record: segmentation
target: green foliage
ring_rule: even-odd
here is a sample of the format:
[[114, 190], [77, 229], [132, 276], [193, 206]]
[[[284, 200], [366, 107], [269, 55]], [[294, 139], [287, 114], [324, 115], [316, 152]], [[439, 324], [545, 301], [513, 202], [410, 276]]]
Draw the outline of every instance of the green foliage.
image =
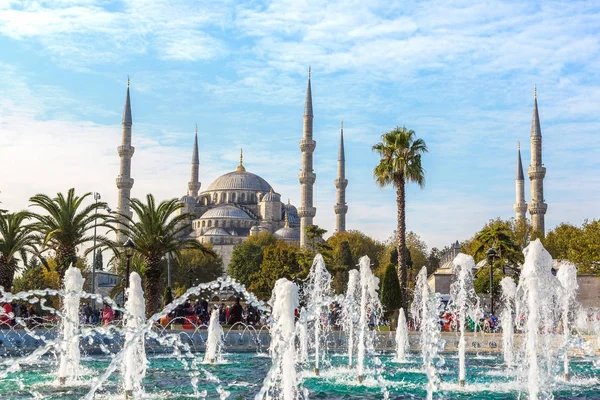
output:
[[27, 262], [27, 253], [37, 253], [36, 246], [37, 239], [31, 225], [27, 224], [28, 213], [24, 212], [19, 212], [15, 213], [0, 213], [0, 286], [4, 287], [7, 291], [11, 291], [15, 274], [18, 269], [18, 264], [21, 260], [24, 264]]
[[330, 265], [333, 261], [332, 251], [333, 247], [328, 244], [323, 238], [323, 235], [328, 231], [321, 228], [317, 225], [311, 225], [306, 228], [306, 238], [310, 244], [310, 248], [314, 256], [318, 253], [322, 255], [326, 264]]
[[[36, 221], [31, 227], [41, 235], [42, 247], [41, 251], [51, 250], [55, 253], [58, 274], [62, 277], [66, 269], [77, 261], [77, 251], [80, 247], [92, 242], [94, 238], [89, 234], [96, 221], [99, 228], [112, 229], [112, 225], [108, 222], [109, 216], [103, 212], [107, 204], [103, 202], [94, 202], [86, 206], [82, 204], [92, 193], [86, 193], [81, 196], [76, 196], [73, 188], [68, 190], [67, 197], [58, 192], [56, 197], [52, 198], [44, 194], [38, 194], [30, 198], [32, 205], [41, 209], [41, 214], [32, 213], [28, 214]], [[114, 248], [114, 243], [102, 235], [96, 235], [97, 246]], [[93, 248], [89, 248], [84, 251], [84, 255], [96, 250]]]
[[170, 286], [166, 286], [163, 295], [163, 308], [167, 305], [171, 303], [173, 300], [173, 295], [172, 290]]
[[380, 300], [388, 316], [395, 310], [399, 309], [401, 306], [401, 297], [400, 288], [397, 271], [397, 266], [394, 264], [388, 264], [385, 270], [382, 281], [381, 286]]
[[103, 269], [104, 264], [103, 259], [103, 254], [101, 250], [99, 248], [95, 253], [95, 267], [96, 271], [102, 271]]
[[349, 230], [351, 231], [337, 232], [329, 238], [327, 242], [331, 248], [335, 249], [339, 248], [341, 242], [347, 242], [351, 253], [351, 266], [353, 267], [357, 265], [360, 257], [366, 255], [370, 258], [373, 270], [377, 270], [380, 264], [380, 259], [385, 250], [385, 245], [382, 243], [375, 240], [361, 232], [356, 230]]
[[[130, 206], [135, 217], [123, 214], [119, 214], [113, 221], [117, 231], [132, 239], [135, 245], [135, 252], [141, 256], [144, 264], [143, 275], [144, 290], [146, 298], [146, 309], [147, 315], [151, 315], [157, 311], [160, 304], [161, 280], [165, 264], [161, 261], [167, 253], [171, 253], [180, 265], [186, 265], [182, 255], [182, 250], [189, 249], [195, 249], [209, 256], [215, 256], [214, 252], [196, 240], [184, 234], [190, 228], [190, 220], [194, 215], [180, 212], [183, 207], [182, 203], [175, 199], [163, 201], [157, 204], [153, 195], [147, 194], [145, 203], [137, 199], [130, 199]], [[126, 221], [128, 225], [120, 225], [119, 221]]]
[[493, 247], [497, 253], [500, 261], [499, 265], [504, 265], [507, 263], [512, 266], [518, 268], [524, 260], [522, 249], [517, 242], [513, 229], [514, 225], [510, 222], [497, 218], [488, 222], [473, 238], [464, 245], [462, 251], [473, 256], [476, 262], [486, 259], [486, 252]]
[[327, 266], [332, 276], [332, 288], [336, 294], [341, 294], [345, 292], [349, 274], [348, 271], [353, 268], [354, 268], [352, 255], [349, 243], [346, 241], [340, 241], [333, 250], [333, 264]]
[[[181, 251], [181, 256], [177, 259], [171, 260], [171, 272], [172, 282], [174, 287], [180, 287], [186, 290], [193, 286], [215, 280], [223, 274], [222, 258], [219, 256], [213, 256], [197, 249], [187, 249]], [[168, 266], [166, 256], [161, 262], [162, 276], [163, 283], [166, 287], [167, 281], [167, 270]], [[211, 249], [211, 245], [206, 245], [207, 249]]]
[[[489, 294], [490, 281], [489, 276], [489, 265], [479, 269], [476, 274], [473, 284], [476, 294]], [[506, 276], [502, 273], [502, 269], [498, 265], [497, 261], [493, 269], [493, 288], [492, 288], [494, 297], [497, 299], [501, 292], [500, 281]]]
[[255, 244], [251, 242], [252, 235], [248, 240], [236, 246], [233, 251], [230, 263], [228, 268], [228, 272], [230, 276], [247, 287], [248, 287], [251, 281], [250, 276], [259, 271], [263, 258], [263, 250], [262, 246]]
[[587, 274], [600, 275], [600, 220], [594, 220], [590, 221], [586, 220], [580, 228], [569, 224], [562, 223], [548, 233], [542, 241], [546, 248], [555, 259], [561, 259], [570, 261], [576, 265], [579, 273]]
[[262, 300], [266, 300], [270, 298], [272, 290], [276, 281], [281, 278], [286, 278], [290, 280], [297, 281], [305, 278], [308, 274], [312, 260], [312, 254], [295, 246], [282, 241], [277, 241], [276, 243], [265, 247], [263, 250], [263, 259], [259, 271], [251, 275], [249, 279], [250, 281], [249, 290]]

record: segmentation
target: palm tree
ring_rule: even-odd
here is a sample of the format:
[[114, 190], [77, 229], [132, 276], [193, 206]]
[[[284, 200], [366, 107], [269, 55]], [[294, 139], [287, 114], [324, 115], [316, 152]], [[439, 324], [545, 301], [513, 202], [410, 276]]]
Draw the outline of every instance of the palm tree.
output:
[[[26, 224], [28, 217], [28, 212], [19, 212], [15, 213], [0, 213], [0, 287], [7, 291], [11, 291], [15, 273], [16, 273], [19, 261], [27, 263], [26, 253], [35, 253], [36, 249], [35, 245], [37, 240], [30, 225]], [[16, 258], [20, 255], [21, 258]]]
[[[111, 229], [107, 214], [97, 212], [106, 208], [106, 202], [94, 202], [86, 206], [82, 206], [83, 201], [92, 193], [86, 193], [81, 196], [75, 196], [75, 190], [70, 188], [66, 197], [62, 193], [58, 193], [54, 199], [44, 194], [38, 194], [30, 198], [32, 205], [40, 208], [46, 213], [42, 214], [32, 213], [28, 214], [37, 221], [32, 226], [34, 230], [41, 234], [42, 247], [41, 251], [53, 250], [55, 254], [59, 276], [63, 277], [66, 270], [70, 265], [75, 265], [78, 257], [77, 252], [81, 246], [93, 242], [94, 236], [88, 234], [93, 227], [97, 219], [101, 221], [96, 226]], [[114, 248], [114, 243], [102, 235], [96, 235], [97, 247], [107, 247]], [[84, 255], [96, 249], [92, 247], [85, 250]]]
[[379, 163], [374, 170], [374, 177], [377, 184], [382, 187], [390, 185], [396, 188], [397, 214], [397, 239], [398, 261], [398, 272], [401, 291], [402, 307], [407, 310], [407, 280], [406, 235], [406, 221], [405, 217], [406, 199], [405, 186], [407, 182], [415, 182], [422, 188], [425, 183], [425, 173], [421, 163], [422, 154], [428, 151], [425, 142], [421, 139], [417, 139], [415, 131], [397, 127], [382, 135], [382, 141], [371, 148], [378, 153], [381, 158]]
[[[161, 259], [168, 253], [172, 253], [179, 262], [182, 258], [181, 249], [198, 249], [207, 254], [215, 255], [213, 251], [207, 248], [193, 238], [185, 235], [185, 231], [189, 228], [192, 215], [187, 213], [176, 214], [183, 208], [183, 204], [176, 199], [164, 201], [157, 205], [153, 196], [149, 193], [146, 197], [147, 205], [137, 199], [130, 199], [130, 205], [136, 218], [120, 213], [114, 220], [117, 232], [127, 235], [135, 243], [135, 250], [143, 259], [144, 266], [143, 270], [145, 297], [146, 295], [146, 311], [149, 316], [158, 311], [160, 303], [160, 280], [163, 269], [161, 265]], [[119, 222], [125, 222], [125, 225], [119, 225]]]

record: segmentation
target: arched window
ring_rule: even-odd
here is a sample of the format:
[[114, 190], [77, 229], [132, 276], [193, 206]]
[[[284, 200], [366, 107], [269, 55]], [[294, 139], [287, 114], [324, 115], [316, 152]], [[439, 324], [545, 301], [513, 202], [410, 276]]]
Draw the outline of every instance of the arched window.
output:
[[217, 203], [218, 201], [218, 195], [219, 194], [215, 193], [213, 195], [213, 203]]
[[209, 220], [208, 223], [208, 224], [209, 229], [212, 225], [212, 220]]
[[231, 202], [235, 202], [236, 200], [236, 193], [234, 192], [232, 193], [231, 194]]
[[241, 193], [241, 202], [244, 202], [245, 200], [245, 193]]

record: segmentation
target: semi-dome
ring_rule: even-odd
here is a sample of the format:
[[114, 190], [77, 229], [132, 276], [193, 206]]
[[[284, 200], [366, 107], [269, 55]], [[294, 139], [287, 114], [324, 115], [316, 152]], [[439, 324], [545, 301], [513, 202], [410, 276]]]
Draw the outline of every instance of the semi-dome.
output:
[[199, 219], [220, 219], [224, 218], [247, 219], [252, 219], [246, 212], [234, 206], [228, 205], [223, 205], [209, 210], [204, 213]]
[[231, 190], [239, 190], [259, 192], [270, 192], [272, 188], [263, 178], [250, 172], [239, 170], [237, 170], [221, 176], [214, 180], [207, 188], [204, 192]]
[[299, 241], [300, 239], [300, 234], [299, 230], [293, 228], [287, 227], [283, 227], [275, 232], [274, 235], [279, 239], [291, 241]]
[[268, 202], [276, 202], [280, 201], [280, 195], [276, 193], [275, 194], [272, 190], [272, 188], [269, 192], [262, 197], [261, 201]]
[[185, 195], [180, 200], [181, 203], [186, 204], [192, 204], [196, 203], [196, 199], [193, 196]]
[[214, 228], [210, 229], [203, 234], [203, 236], [227, 236], [231, 235], [224, 229], [219, 227]]
[[283, 213], [287, 213], [288, 219], [290, 224], [300, 224], [300, 220], [297, 209], [296, 207], [288, 202], [288, 203], [284, 205], [284, 208]]

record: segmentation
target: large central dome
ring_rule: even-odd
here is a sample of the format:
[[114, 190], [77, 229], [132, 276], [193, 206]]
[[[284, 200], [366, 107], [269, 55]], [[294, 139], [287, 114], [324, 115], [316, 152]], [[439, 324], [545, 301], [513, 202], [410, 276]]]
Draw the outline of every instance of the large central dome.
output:
[[226, 174], [219, 177], [211, 183], [204, 192], [231, 190], [239, 190], [261, 192], [270, 192], [272, 188], [264, 179], [250, 172], [237, 170]]

